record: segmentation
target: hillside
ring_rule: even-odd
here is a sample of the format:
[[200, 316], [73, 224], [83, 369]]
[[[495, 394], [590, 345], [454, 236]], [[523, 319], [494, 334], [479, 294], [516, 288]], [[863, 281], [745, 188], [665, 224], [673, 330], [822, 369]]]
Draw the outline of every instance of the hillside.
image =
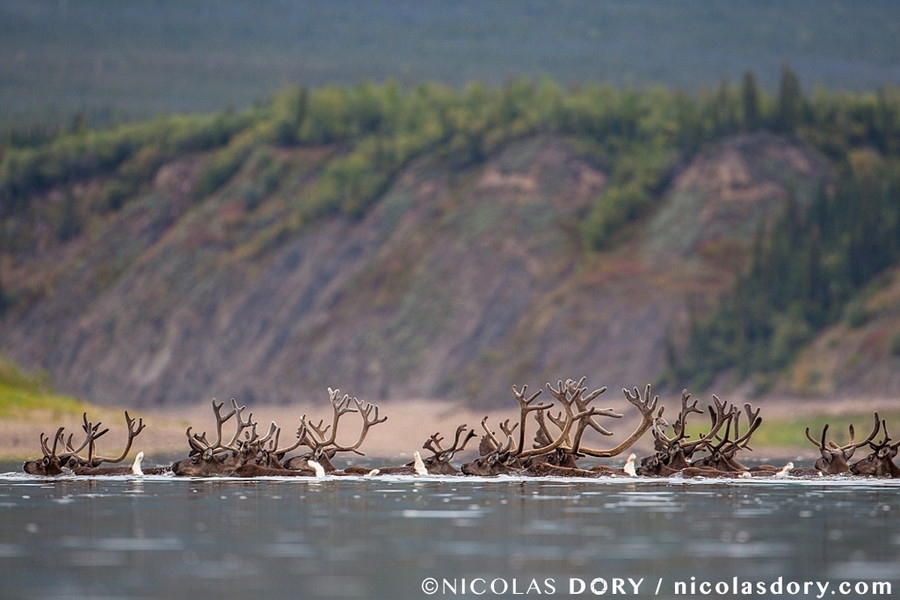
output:
[[865, 289], [848, 311], [847, 318], [825, 330], [805, 349], [779, 382], [777, 393], [814, 397], [853, 396], [895, 398], [900, 387], [900, 294], [900, 272], [895, 266]]
[[[335, 386], [370, 399], [444, 399], [482, 406], [508, 402], [509, 387], [583, 376], [612, 390], [653, 382], [680, 389], [792, 394], [886, 394], [899, 344], [888, 336], [886, 350], [861, 376], [852, 369], [831, 368], [827, 377], [816, 375], [818, 338], [836, 327], [890, 322], [889, 302], [870, 305], [900, 260], [900, 212], [897, 208], [900, 96], [894, 88], [867, 95], [802, 95], [796, 75], [784, 66], [777, 96], [769, 97], [746, 72], [739, 87], [722, 84], [715, 94], [694, 99], [659, 87], [645, 92], [594, 84], [564, 90], [552, 80], [513, 80], [499, 89], [471, 83], [462, 93], [433, 83], [405, 89], [395, 82], [309, 90], [294, 86], [247, 111], [165, 116], [143, 123], [61, 133], [44, 142], [5, 146], [0, 161], [0, 351], [29, 371], [45, 371], [60, 391], [106, 405], [181, 405], [214, 396], [285, 405]], [[833, 338], [825, 348], [844, 347], [856, 334]], [[832, 353], [852, 361], [859, 352]]]
[[[476, 404], [506, 403], [511, 383], [539, 386], [548, 381], [588, 374], [590, 382], [616, 389], [658, 380], [664, 369], [665, 335], [683, 325], [686, 301], [712, 301], [752, 239], [752, 224], [778, 210], [790, 185], [809, 190], [830, 176], [825, 162], [804, 146], [770, 134], [733, 137], [705, 148], [675, 174], [656, 213], [632, 226], [622, 244], [604, 253], [586, 252], [576, 232], [591, 204], [607, 185], [609, 174], [564, 137], [534, 136], [512, 142], [480, 164], [457, 171], [426, 155], [398, 173], [384, 195], [362, 218], [330, 216], [299, 235], [273, 241], [270, 230], [290, 215], [277, 195], [249, 211], [240, 190], [254, 180], [259, 161], [250, 159], [225, 187], [198, 202], [191, 200], [206, 153], [185, 156], [159, 167], [149, 190], [117, 212], [89, 216], [78, 235], [63, 242], [48, 233], [37, 243], [40, 250], [7, 267], [4, 282], [9, 289], [28, 288], [35, 299], [25, 308], [10, 311], [3, 320], [3, 351], [28, 368], [46, 368], [60, 389], [107, 404], [178, 404], [214, 396], [289, 403], [335, 385], [366, 398], [461, 398]], [[271, 149], [284, 168], [283, 182], [303, 182], [329, 156], [326, 149]], [[51, 188], [37, 203], [62, 203], [61, 191]], [[98, 179], [80, 183], [86, 195], [103, 187]]]

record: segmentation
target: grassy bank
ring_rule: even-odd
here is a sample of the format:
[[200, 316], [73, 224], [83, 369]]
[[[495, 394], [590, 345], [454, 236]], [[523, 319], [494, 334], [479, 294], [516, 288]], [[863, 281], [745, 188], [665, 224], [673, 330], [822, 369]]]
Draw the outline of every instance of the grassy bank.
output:
[[[0, 461], [17, 461], [41, 456], [40, 437], [42, 433], [51, 436], [58, 427], [65, 427], [67, 433], [74, 433], [77, 439], [82, 428], [82, 416], [85, 412], [92, 422], [100, 421], [110, 430], [97, 444], [104, 451], [108, 448], [121, 448], [127, 431], [124, 421], [123, 410], [119, 408], [98, 406], [77, 398], [55, 393], [46, 375], [25, 373], [10, 361], [0, 358]], [[144, 433], [138, 442], [150, 442], [141, 447], [157, 453], [170, 453], [183, 446], [185, 423], [183, 419], [161, 415], [150, 416], [128, 409], [131, 416], [144, 419], [150, 436]]]
[[[825, 425], [829, 424], [827, 439], [841, 445], [849, 443], [849, 426], [853, 424], [855, 431], [855, 438], [857, 442], [866, 438], [874, 427], [872, 411], [855, 411], [838, 415], [821, 413], [804, 415], [793, 418], [767, 419], [763, 412], [764, 422], [753, 436], [751, 446], [756, 447], [800, 448], [814, 451], [815, 447], [806, 438], [805, 431], [808, 426], [813, 439], [820, 440]], [[891, 424], [900, 422], [900, 411], [879, 411], [879, 416], [887, 421], [890, 432]], [[884, 434], [880, 432], [876, 439], [881, 440]], [[865, 456], [865, 449], [862, 449], [859, 457]]]
[[89, 404], [75, 398], [54, 393], [46, 376], [26, 374], [13, 364], [0, 358], [0, 419], [25, 419], [34, 414], [49, 415], [59, 418], [74, 415], [79, 415], [90, 408]]

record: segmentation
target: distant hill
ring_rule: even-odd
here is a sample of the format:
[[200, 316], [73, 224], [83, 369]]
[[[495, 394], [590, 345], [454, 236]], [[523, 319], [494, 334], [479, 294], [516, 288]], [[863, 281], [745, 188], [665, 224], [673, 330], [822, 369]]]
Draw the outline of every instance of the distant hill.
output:
[[[482, 406], [507, 403], [511, 384], [541, 387], [546, 381], [587, 376], [590, 384], [615, 389], [662, 382], [676, 392], [697, 382], [672, 378], [672, 352], [679, 352], [696, 313], [713, 313], [753, 254], [760, 233], [792, 205], [806, 207], [840, 180], [848, 149], [865, 146], [868, 163], [853, 155], [860, 169], [892, 151], [890, 125], [868, 120], [867, 106], [895, 111], [895, 96], [831, 97], [808, 101], [794, 94], [789, 71], [778, 97], [747, 101], [753, 80], [699, 102], [658, 90], [640, 94], [600, 86], [566, 93], [551, 83], [513, 82], [502, 88], [472, 86], [462, 93], [433, 87], [360, 86], [311, 92], [294, 87], [248, 112], [164, 118], [138, 125], [64, 135], [43, 146], [7, 149], [0, 173], [4, 238], [0, 255], [1, 351], [27, 369], [45, 369], [60, 390], [103, 404], [174, 405], [214, 397], [287, 404], [333, 386], [368, 399], [445, 398]], [[808, 352], [782, 372], [784, 383], [766, 389], [798, 393], [882, 392], [891, 381], [896, 349], [862, 357], [868, 375], [830, 368], [814, 387], [791, 386], [792, 370], [845, 341], [827, 329], [828, 343], [813, 339]], [[744, 381], [723, 370], [715, 385], [735, 387]], [[836, 115], [849, 115], [830, 130], [817, 122]], [[881, 310], [873, 298], [866, 306], [872, 315]]]

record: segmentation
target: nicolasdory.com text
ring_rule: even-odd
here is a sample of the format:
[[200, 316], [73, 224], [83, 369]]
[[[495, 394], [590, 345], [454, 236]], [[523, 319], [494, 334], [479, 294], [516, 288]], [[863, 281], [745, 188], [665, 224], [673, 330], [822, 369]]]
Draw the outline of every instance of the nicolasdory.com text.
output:
[[690, 597], [732, 598], [771, 597], [799, 598], [854, 597], [892, 597], [893, 586], [890, 581], [795, 581], [780, 577], [771, 581], [752, 581], [734, 577], [717, 581], [699, 580], [695, 577], [681, 580], [668, 580], [664, 578], [606, 577], [585, 578], [575, 577], [515, 578], [493, 577], [451, 578], [427, 577], [421, 581], [421, 591], [429, 596], [448, 597], [473, 596], [573, 596], [600, 597], [607, 596], [624, 597], [657, 596], [661, 594]]

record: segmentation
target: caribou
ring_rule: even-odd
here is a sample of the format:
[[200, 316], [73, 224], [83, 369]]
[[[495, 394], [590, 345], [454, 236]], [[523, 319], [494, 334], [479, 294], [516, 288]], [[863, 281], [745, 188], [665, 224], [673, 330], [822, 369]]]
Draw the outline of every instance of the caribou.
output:
[[[510, 387], [518, 409], [518, 420], [499, 422], [499, 435], [489, 424], [489, 415], [482, 418], [478, 456], [456, 468], [452, 462], [478, 434], [464, 424], [457, 427], [452, 445], [445, 447], [440, 431], [431, 435], [421, 447], [431, 455], [414, 450], [412, 461], [401, 466], [336, 466], [333, 462], [339, 454], [366, 455], [360, 450], [371, 428], [388, 420], [379, 414], [379, 407], [331, 388], [327, 389], [331, 413], [329, 422], [302, 415], [294, 438], [281, 445], [281, 428], [273, 421], [263, 435], [251, 413], [233, 398], [227, 411], [223, 402], [211, 401], [215, 424], [213, 440], [187, 426], [188, 457], [167, 467], [143, 468], [143, 452], [139, 452], [131, 466], [122, 464], [145, 425], [125, 412], [127, 439], [120, 455], [106, 456], [97, 451], [97, 441], [110, 431], [82, 414], [82, 440], [59, 426], [54, 435], [40, 434], [41, 459], [24, 462], [25, 473], [44, 476], [69, 475], [133, 475], [171, 473], [178, 476], [299, 477], [403, 475], [460, 475], [589, 478], [612, 476], [677, 477], [827, 476], [844, 475], [899, 478], [900, 467], [894, 462], [900, 443], [892, 440], [885, 420], [875, 411], [872, 432], [857, 442], [853, 424], [849, 424], [849, 441], [843, 446], [828, 438], [830, 424], [825, 425], [818, 439], [806, 428], [806, 438], [820, 450], [814, 468], [764, 465], [748, 467], [737, 458], [739, 453], [752, 450], [749, 441], [762, 424], [761, 410], [745, 403], [742, 409], [714, 395], [704, 411], [686, 389], [681, 392], [680, 409], [671, 425], [664, 419], [665, 409], [648, 384], [643, 390], [622, 388], [626, 401], [638, 412], [639, 422], [621, 441], [607, 448], [587, 440], [592, 435], [601, 439], [615, 435], [600, 419], [621, 419], [623, 415], [611, 408], [599, 408], [592, 403], [608, 390], [604, 386], [589, 392], [584, 378], [545, 384], [551, 401], [540, 400], [543, 388], [529, 394], [527, 385]], [[649, 430], [655, 451], [638, 462], [632, 451], [621, 468], [602, 464], [582, 468], [578, 461], [583, 458], [606, 459], [626, 454]], [[688, 420], [694, 415], [708, 415], [708, 427], [701, 433], [689, 434]], [[346, 437], [348, 414], [360, 419], [354, 437]], [[871, 453], [851, 465], [854, 451], [867, 446]], [[235, 428], [227, 434], [222, 430], [230, 422]]]
[[691, 395], [687, 390], [683, 390], [681, 396], [681, 410], [672, 425], [674, 437], [670, 437], [665, 433], [669, 425], [663, 416], [665, 407], [661, 407], [653, 421], [652, 431], [655, 453], [642, 459], [637, 470], [637, 475], [648, 476], [671, 476], [693, 466], [691, 460], [696, 452], [709, 446], [725, 423], [733, 417], [734, 408], [720, 401], [716, 395], [712, 396], [713, 404], [707, 407], [711, 420], [711, 425], [707, 432], [696, 440], [688, 441], [690, 437], [687, 432], [687, 419], [690, 414], [701, 414], [705, 412], [697, 407], [698, 399], [689, 404]]
[[[592, 448], [584, 444], [584, 434], [589, 428], [605, 436], [614, 435], [594, 419], [598, 417], [622, 418], [613, 409], [592, 407], [591, 402], [605, 392], [605, 386], [586, 394], [585, 376], [578, 381], [569, 379], [564, 383], [560, 380], [555, 388], [550, 383], [546, 384], [547, 390], [563, 409], [555, 416], [548, 412], [554, 405], [535, 401], [543, 389], [527, 397], [527, 385], [520, 391], [513, 385], [512, 392], [520, 408], [519, 422], [511, 425], [508, 420], [498, 426], [506, 437], [505, 443], [487, 425], [487, 417], [481, 421], [485, 432], [480, 444], [478, 458], [461, 466], [464, 474], [485, 476], [515, 473], [538, 476], [554, 475], [559, 476], [596, 477], [606, 474], [627, 474], [625, 468], [621, 471], [602, 466], [591, 469], [580, 469], [575, 459], [585, 456], [609, 458], [621, 454], [633, 445], [650, 426], [658, 397], [651, 398], [649, 385], [642, 397], [636, 388], [633, 394], [623, 389], [626, 399], [640, 411], [642, 418], [635, 430], [615, 447], [607, 449]], [[532, 414], [537, 428], [532, 447], [526, 448], [526, 429]], [[557, 431], [551, 432], [547, 420]], [[631, 458], [626, 465], [634, 464]]]
[[[246, 407], [238, 405], [235, 399], [231, 400], [232, 408], [224, 416], [221, 411], [225, 404], [212, 398], [212, 407], [216, 422], [216, 435], [214, 443], [208, 440], [205, 431], [199, 434], [193, 433], [190, 425], [185, 432], [190, 449], [188, 458], [175, 462], [172, 466], [172, 472], [178, 476], [204, 476], [231, 475], [249, 460], [252, 444], [257, 444], [256, 423], [252, 421], [252, 413], [244, 418], [243, 413]], [[236, 416], [237, 420], [234, 433], [228, 443], [223, 442], [223, 425]], [[241, 441], [241, 433], [249, 433], [245, 439]]]
[[[751, 437], [761, 424], [760, 409], [754, 411], [750, 403], [745, 404], [742, 411], [730, 403], [721, 401], [716, 395], [712, 394], [712, 403], [706, 407], [711, 421], [709, 429], [693, 441], [687, 433], [687, 419], [690, 414], [704, 414], [697, 406], [698, 400], [689, 403], [692, 394], [683, 389], [681, 397], [681, 409], [672, 426], [674, 437], [669, 437], [666, 432], [669, 426], [663, 416], [665, 407], [661, 407], [655, 418], [652, 431], [655, 453], [641, 460], [637, 473], [644, 476], [718, 477], [751, 477], [757, 475], [785, 475], [789, 472], [783, 468], [766, 465], [759, 467], [749, 468], [738, 461], [735, 455], [742, 450], [750, 450], [749, 443]], [[742, 414], [746, 415], [748, 427], [744, 434], [740, 434], [740, 420]], [[707, 454], [693, 458], [699, 451]]]
[[874, 428], [867, 438], [857, 444], [855, 440], [855, 432], [853, 424], [849, 424], [849, 442], [841, 447], [833, 441], [827, 441], [827, 435], [830, 424], [825, 424], [819, 441], [811, 436], [809, 426], [805, 431], [807, 439], [819, 448], [820, 456], [813, 466], [818, 473], [825, 475], [836, 475], [850, 473], [851, 469], [849, 462], [853, 455], [855, 450], [870, 443], [878, 433], [881, 423], [877, 412], [874, 412]]
[[[331, 461], [339, 452], [348, 452], [365, 456], [359, 449], [372, 426], [385, 422], [386, 416], [378, 417], [379, 410], [376, 405], [359, 400], [346, 394], [341, 395], [340, 390], [328, 388], [329, 399], [332, 407], [332, 419], [330, 425], [325, 425], [324, 418], [316, 424], [305, 415], [300, 416], [301, 425], [297, 433], [299, 444], [307, 447], [310, 451], [302, 455], [291, 458], [284, 463], [286, 469], [317, 470], [315, 465], [319, 465], [326, 474], [368, 475], [372, 470], [363, 468], [338, 469]], [[359, 414], [362, 418], [362, 425], [354, 443], [349, 445], [338, 444], [338, 428], [341, 418], [348, 414]]]
[[445, 450], [441, 444], [444, 439], [439, 432], [433, 433], [423, 445], [423, 449], [430, 451], [432, 455], [423, 459], [418, 451], [414, 451], [414, 461], [401, 466], [375, 467], [365, 474], [370, 476], [385, 475], [458, 475], [462, 472], [451, 463], [455, 454], [464, 450], [469, 441], [478, 435], [474, 430], [469, 429], [464, 423], [457, 428], [453, 445]]
[[[893, 443], [889, 434], [885, 420], [881, 420], [881, 427], [884, 436], [881, 442], [873, 444], [874, 435], [866, 442], [872, 451], [869, 455], [850, 466], [850, 472], [854, 475], [862, 475], [876, 477], [900, 478], [900, 469], [893, 460], [896, 456], [900, 447], [900, 441]], [[876, 423], [879, 417], [875, 412]]]
[[[188, 457], [172, 465], [172, 472], [178, 476], [222, 476], [245, 477], [274, 476], [315, 476], [321, 473], [321, 468], [315, 461], [293, 469], [283, 464], [286, 455], [304, 442], [306, 428], [302, 425], [298, 432], [296, 441], [284, 447], [279, 447], [281, 428], [272, 422], [266, 434], [260, 436], [251, 412], [244, 417], [245, 406], [239, 406], [235, 399], [231, 399], [231, 409], [225, 414], [221, 414], [224, 404], [212, 399], [212, 406], [216, 422], [216, 440], [210, 443], [205, 432], [200, 434], [192, 433], [192, 427], [187, 427], [186, 436], [191, 450]], [[233, 418], [236, 420], [233, 434], [228, 442], [224, 441], [222, 427]]]
[[[73, 442], [74, 434], [65, 437], [65, 427], [59, 427], [52, 439], [44, 433], [40, 433], [40, 444], [44, 455], [41, 459], [25, 461], [22, 469], [27, 473], [36, 475], [55, 476], [66, 474], [99, 476], [103, 475], [154, 474], [165, 472], [165, 468], [144, 469], [141, 465], [143, 453], [138, 453], [132, 466], [100, 466], [105, 463], [114, 464], [123, 462], [128, 455], [134, 440], [146, 428], [142, 419], [135, 420], [125, 411], [127, 438], [124, 448], [118, 457], [107, 457], [97, 454], [96, 445], [97, 440], [110, 431], [108, 428], [100, 429], [101, 422], [94, 423], [88, 420], [86, 411], [82, 415], [84, 438], [77, 447]], [[82, 455], [86, 450], [87, 456]]]

